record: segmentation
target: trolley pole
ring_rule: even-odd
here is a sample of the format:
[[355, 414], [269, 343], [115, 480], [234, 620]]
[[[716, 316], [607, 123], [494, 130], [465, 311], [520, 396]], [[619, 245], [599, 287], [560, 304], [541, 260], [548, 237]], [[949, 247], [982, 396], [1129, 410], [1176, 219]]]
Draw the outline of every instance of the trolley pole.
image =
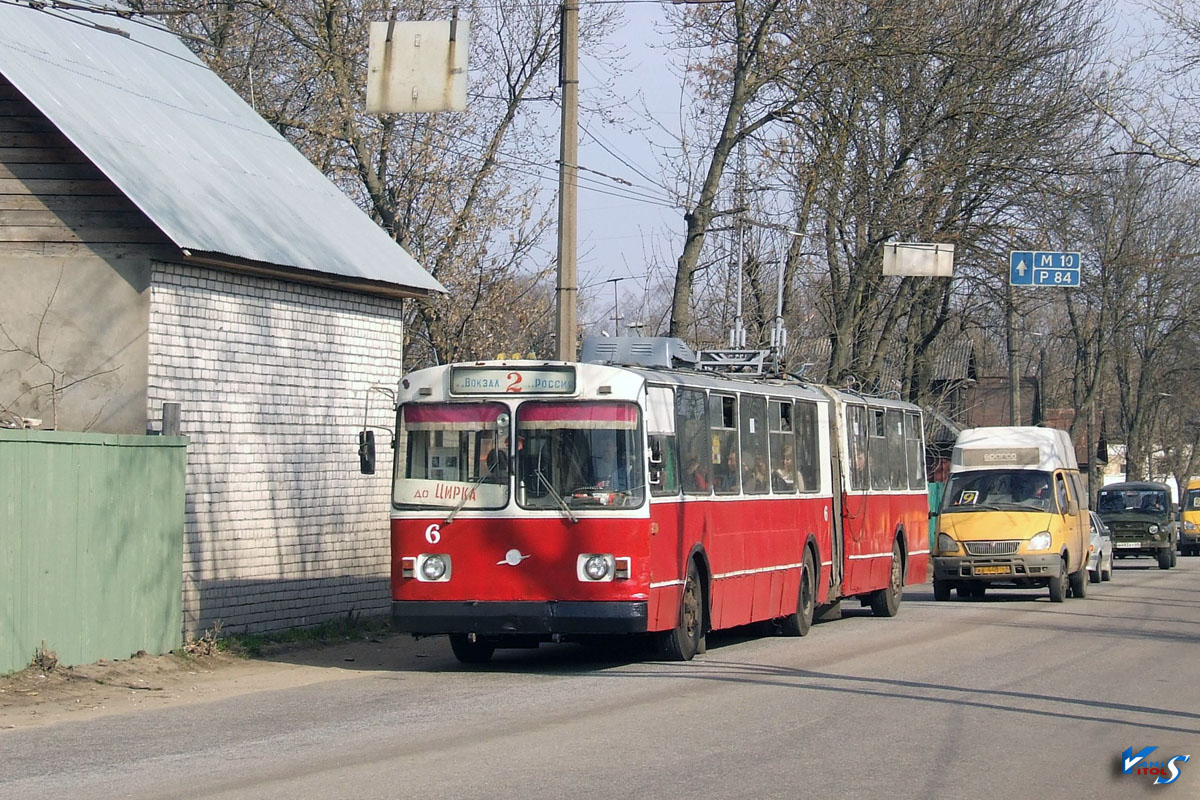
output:
[[567, 0], [560, 6], [560, 86], [562, 90], [559, 178], [558, 261], [556, 296], [557, 358], [563, 361], [574, 361], [576, 357], [578, 280], [577, 273], [577, 199], [578, 129], [578, 0]]

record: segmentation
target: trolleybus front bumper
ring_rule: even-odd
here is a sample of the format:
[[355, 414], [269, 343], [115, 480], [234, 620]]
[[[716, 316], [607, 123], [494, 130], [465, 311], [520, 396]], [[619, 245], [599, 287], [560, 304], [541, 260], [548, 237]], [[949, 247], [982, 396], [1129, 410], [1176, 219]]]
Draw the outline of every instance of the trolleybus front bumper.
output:
[[528, 635], [572, 634], [619, 634], [647, 632], [647, 603], [642, 601], [598, 602], [531, 601], [392, 601], [392, 620], [395, 631], [419, 634], [471, 633], [487, 635], [521, 634]]

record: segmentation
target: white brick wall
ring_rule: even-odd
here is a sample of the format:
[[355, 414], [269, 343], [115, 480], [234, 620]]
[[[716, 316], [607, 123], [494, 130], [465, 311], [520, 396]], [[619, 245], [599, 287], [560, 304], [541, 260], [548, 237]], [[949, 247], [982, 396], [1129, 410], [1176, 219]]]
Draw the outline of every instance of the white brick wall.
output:
[[[156, 264], [152, 275], [149, 328], [148, 418], [157, 429], [164, 401], [181, 403], [181, 433], [190, 437], [186, 505], [183, 608], [185, 632], [194, 636], [219, 621], [224, 632], [257, 632], [311, 624], [357, 612], [368, 616], [389, 612], [388, 498], [391, 470], [388, 434], [377, 431], [378, 468], [372, 477], [358, 473], [357, 443], [367, 386], [394, 387], [400, 375], [402, 330], [400, 302], [174, 264]], [[373, 392], [371, 424], [393, 427], [389, 398]]]

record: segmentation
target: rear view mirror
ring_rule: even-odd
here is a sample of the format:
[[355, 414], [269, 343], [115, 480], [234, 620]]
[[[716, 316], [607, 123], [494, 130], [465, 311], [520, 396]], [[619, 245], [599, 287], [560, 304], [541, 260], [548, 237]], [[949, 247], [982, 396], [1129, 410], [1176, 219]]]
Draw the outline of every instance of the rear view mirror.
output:
[[376, 459], [374, 431], [369, 430], [363, 430], [359, 432], [359, 445], [358, 450], [360, 461], [360, 472], [367, 475], [374, 474], [375, 470], [375, 457]]

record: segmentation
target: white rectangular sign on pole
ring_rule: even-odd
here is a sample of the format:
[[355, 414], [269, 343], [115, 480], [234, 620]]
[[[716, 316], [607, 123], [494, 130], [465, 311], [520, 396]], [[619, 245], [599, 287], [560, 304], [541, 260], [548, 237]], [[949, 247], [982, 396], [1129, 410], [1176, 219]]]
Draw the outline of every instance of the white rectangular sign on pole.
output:
[[373, 114], [388, 113], [452, 111], [466, 110], [469, 21], [447, 21], [397, 22], [374, 22], [370, 24], [366, 111]]
[[908, 243], [888, 242], [883, 244], [883, 275], [953, 277], [954, 244], [942, 243]]

